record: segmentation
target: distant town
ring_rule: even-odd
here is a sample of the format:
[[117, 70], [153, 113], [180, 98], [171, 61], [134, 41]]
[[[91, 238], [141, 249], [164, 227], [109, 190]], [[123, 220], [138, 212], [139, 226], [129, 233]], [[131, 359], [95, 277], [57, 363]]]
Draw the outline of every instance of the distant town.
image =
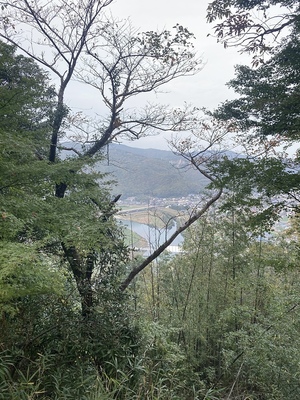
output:
[[121, 198], [118, 202], [119, 205], [122, 206], [143, 205], [145, 207], [171, 207], [175, 209], [184, 209], [195, 206], [200, 203], [203, 199], [203, 194], [199, 195], [193, 194], [188, 194], [190, 195], [179, 197], [163, 198], [153, 197], [149, 197], [145, 202], [145, 199], [142, 200], [134, 196], [128, 197], [124, 199]]

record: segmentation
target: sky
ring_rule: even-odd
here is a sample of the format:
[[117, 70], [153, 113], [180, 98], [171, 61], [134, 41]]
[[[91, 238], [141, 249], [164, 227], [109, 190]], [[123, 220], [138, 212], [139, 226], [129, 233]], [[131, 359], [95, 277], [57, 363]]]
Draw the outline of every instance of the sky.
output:
[[[219, 104], [227, 99], [231, 99], [236, 95], [225, 84], [234, 77], [234, 65], [239, 64], [248, 64], [250, 60], [249, 56], [239, 54], [236, 48], [226, 49], [212, 36], [207, 35], [213, 33], [212, 26], [206, 22], [206, 10], [209, 0], [153, 0], [149, 1], [135, 0], [114, 0], [110, 7], [109, 11], [114, 18], [130, 18], [134, 27], [138, 28], [142, 31], [170, 29], [178, 23], [186, 28], [196, 36], [195, 49], [204, 62], [204, 68], [197, 75], [190, 77], [184, 77], [174, 81], [165, 88], [166, 92], [159, 95], [156, 101], [165, 104], [180, 106], [185, 102], [190, 103], [197, 107], [216, 108]], [[152, 148], [169, 149], [165, 136], [161, 134], [153, 137], [143, 138], [133, 142], [124, 142], [124, 144], [145, 148]], [[87, 93], [81, 93], [86, 108], [93, 108], [93, 102]], [[80, 91], [70, 93], [73, 101], [80, 95]]]

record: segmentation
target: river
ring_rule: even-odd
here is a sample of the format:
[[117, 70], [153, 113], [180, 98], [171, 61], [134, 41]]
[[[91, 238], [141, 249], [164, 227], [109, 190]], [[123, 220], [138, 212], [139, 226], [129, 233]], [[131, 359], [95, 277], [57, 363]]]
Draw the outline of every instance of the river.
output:
[[[153, 227], [148, 226], [150, 225], [139, 223], [134, 221], [126, 220], [122, 220], [122, 223], [131, 230], [140, 236], [147, 240], [148, 244], [150, 248], [156, 248], [167, 240], [176, 230], [176, 224], [169, 229], [160, 229]], [[180, 233], [172, 243], [172, 245], [177, 246], [183, 243], [183, 237]]]

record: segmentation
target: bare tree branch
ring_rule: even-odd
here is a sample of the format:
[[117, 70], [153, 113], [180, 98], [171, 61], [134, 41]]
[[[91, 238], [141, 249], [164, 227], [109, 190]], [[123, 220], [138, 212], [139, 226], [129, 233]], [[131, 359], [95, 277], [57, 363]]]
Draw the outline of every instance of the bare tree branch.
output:
[[203, 216], [208, 209], [216, 203], [223, 193], [223, 188], [221, 183], [216, 176], [210, 172], [210, 165], [215, 159], [220, 158], [220, 147], [224, 146], [223, 142], [226, 138], [228, 134], [230, 134], [234, 131], [234, 127], [231, 121], [226, 123], [220, 122], [213, 118], [207, 119], [200, 122], [192, 137], [185, 139], [175, 139], [169, 142], [175, 152], [181, 156], [202, 175], [206, 177], [211, 182], [215, 184], [216, 188], [212, 193], [210, 199], [199, 209], [195, 208], [185, 223], [177, 228], [174, 233], [139, 265], [132, 270], [120, 286], [120, 290], [125, 290], [136, 276], [143, 270], [165, 250], [174, 240], [179, 234], [183, 232]]
[[50, 162], [55, 161], [59, 133], [67, 111], [64, 105], [64, 93], [73, 75], [78, 62], [85, 45], [102, 31], [103, 27], [100, 19], [102, 10], [112, 2], [112, 0], [83, 0], [77, 3], [60, 0], [53, 2], [42, 0], [15, 0], [10, 2], [0, 1], [2, 8], [0, 37], [11, 43], [50, 70], [59, 77], [60, 81], [57, 93], [57, 106], [54, 114], [52, 126], [52, 134], [49, 157]]
[[[223, 43], [224, 47], [239, 47], [241, 52], [255, 53], [254, 62], [258, 64], [257, 58], [261, 56], [264, 52], [270, 51], [281, 35], [283, 37], [286, 31], [293, 28], [299, 19], [299, 6], [298, 2], [291, 3], [287, 7], [286, 2], [282, 1], [273, 2], [269, 0], [264, 0], [260, 2], [240, 2], [216, 0], [209, 3], [207, 10], [207, 20], [211, 23], [219, 19], [222, 21], [213, 27], [214, 31], [218, 41]], [[275, 8], [276, 5], [281, 6], [280, 10]]]
[[122, 282], [120, 286], [120, 290], [123, 291], [127, 288], [134, 278], [162, 253], [175, 239], [178, 235], [184, 231], [202, 216], [221, 196], [223, 191], [221, 187], [212, 197], [202, 208], [191, 217], [171, 235], [169, 239], [167, 240], [160, 246], [148, 257], [138, 266], [131, 271], [128, 275], [126, 279]]

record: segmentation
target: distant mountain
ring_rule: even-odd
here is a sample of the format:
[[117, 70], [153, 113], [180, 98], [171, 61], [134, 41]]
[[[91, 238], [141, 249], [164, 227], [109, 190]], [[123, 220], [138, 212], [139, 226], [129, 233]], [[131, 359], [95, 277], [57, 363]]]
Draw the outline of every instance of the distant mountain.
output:
[[[113, 194], [122, 194], [122, 200], [131, 197], [135, 197], [139, 199], [144, 199], [150, 196], [161, 198], [180, 197], [186, 196], [189, 194], [197, 194], [201, 192], [209, 181], [192, 168], [187, 166], [184, 159], [170, 151], [154, 149], [143, 149], [131, 147], [119, 144], [111, 144], [105, 152], [106, 158], [98, 167], [101, 172], [106, 173], [110, 173], [112, 177], [117, 183], [113, 190]], [[63, 143], [67, 147], [75, 147], [79, 149], [78, 145]], [[63, 159], [66, 155], [64, 150], [61, 154]]]
[[117, 193], [122, 193], [122, 199], [133, 196], [141, 199], [150, 196], [162, 198], [173, 197], [181, 197], [190, 194], [196, 194], [202, 191], [207, 182], [198, 172], [190, 168], [184, 167], [184, 160], [170, 151], [154, 149], [143, 149], [135, 148], [123, 145], [113, 144], [109, 146], [106, 162], [101, 163], [99, 167], [102, 172], [110, 172], [118, 183], [112, 192]]

